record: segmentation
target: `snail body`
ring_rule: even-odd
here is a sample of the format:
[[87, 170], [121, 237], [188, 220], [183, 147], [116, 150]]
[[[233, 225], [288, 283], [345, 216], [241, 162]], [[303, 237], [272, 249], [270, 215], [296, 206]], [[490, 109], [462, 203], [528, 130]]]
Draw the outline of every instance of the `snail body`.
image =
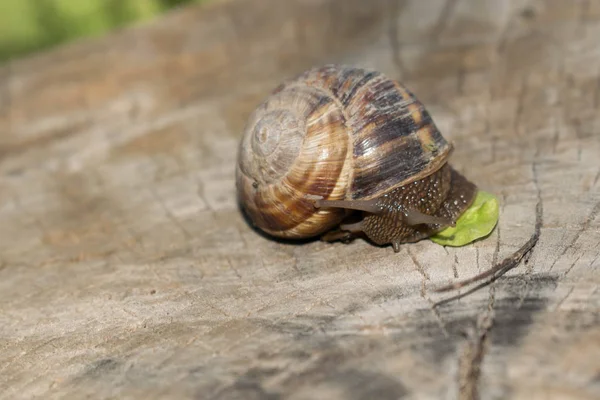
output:
[[320, 236], [325, 240], [344, 240], [363, 234], [378, 245], [392, 244], [395, 251], [399, 251], [400, 244], [425, 238], [454, 223], [473, 201], [477, 188], [447, 163], [453, 146], [443, 138], [423, 104], [402, 84], [376, 71], [341, 65], [325, 65], [308, 71], [280, 85], [251, 115], [245, 129], [240, 145], [236, 170], [236, 188], [239, 202], [253, 224], [266, 233], [280, 238], [299, 239]]

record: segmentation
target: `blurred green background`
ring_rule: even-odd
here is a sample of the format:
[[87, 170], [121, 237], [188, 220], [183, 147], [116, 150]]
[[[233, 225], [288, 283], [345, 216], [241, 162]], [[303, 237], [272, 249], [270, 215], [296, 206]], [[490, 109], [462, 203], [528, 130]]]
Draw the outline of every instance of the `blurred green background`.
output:
[[190, 3], [199, 3], [207, 0], [0, 0], [0, 63], [18, 57], [82, 37], [97, 36], [128, 25], [153, 18], [173, 8]]

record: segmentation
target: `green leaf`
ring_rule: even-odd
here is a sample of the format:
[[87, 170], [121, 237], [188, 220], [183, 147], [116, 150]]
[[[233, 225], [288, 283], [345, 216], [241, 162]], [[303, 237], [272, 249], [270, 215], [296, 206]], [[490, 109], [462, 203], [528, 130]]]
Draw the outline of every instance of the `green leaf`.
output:
[[434, 242], [441, 245], [458, 247], [463, 246], [490, 234], [496, 225], [499, 215], [499, 204], [497, 198], [492, 194], [479, 190], [473, 203], [458, 219], [455, 227], [449, 227], [429, 238]]

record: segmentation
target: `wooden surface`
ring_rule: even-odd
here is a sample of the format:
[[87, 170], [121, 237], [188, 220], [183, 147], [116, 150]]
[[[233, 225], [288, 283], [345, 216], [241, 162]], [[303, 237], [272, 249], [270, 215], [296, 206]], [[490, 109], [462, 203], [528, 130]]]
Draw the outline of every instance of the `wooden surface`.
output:
[[[208, 6], [182, 9], [150, 25], [83, 42], [8, 64], [0, 74], [0, 399], [36, 398], [403, 399], [600, 399], [600, 312], [600, 1], [365, 0], [219, 0]], [[233, 172], [238, 141], [247, 115], [281, 80], [328, 61], [376, 68], [406, 83], [427, 106], [444, 135], [457, 145], [451, 163], [482, 188], [497, 194], [501, 202], [500, 224], [489, 238], [462, 248], [444, 248], [429, 241], [404, 246], [399, 254], [358, 240], [350, 244], [314, 242], [295, 245], [271, 241], [251, 230], [236, 208]], [[538, 200], [544, 209], [540, 240], [522, 264], [494, 283], [460, 299], [433, 306], [456, 293], [437, 294], [431, 288], [475, 275], [517, 250], [533, 234]]]

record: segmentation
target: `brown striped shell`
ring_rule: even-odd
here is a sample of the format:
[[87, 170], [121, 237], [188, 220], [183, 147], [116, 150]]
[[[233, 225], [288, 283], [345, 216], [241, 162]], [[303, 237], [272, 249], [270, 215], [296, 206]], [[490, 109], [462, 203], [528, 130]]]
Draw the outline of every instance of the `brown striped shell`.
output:
[[236, 173], [236, 183], [239, 201], [254, 224], [262, 230], [272, 235], [286, 238], [304, 238], [319, 235], [338, 225], [348, 213], [342, 209], [328, 208], [316, 209], [311, 199], [318, 197], [330, 200], [368, 200], [431, 174], [446, 163], [452, 147], [441, 135], [424, 106], [406, 87], [376, 71], [340, 65], [327, 65], [312, 69], [281, 85], [251, 115], [244, 132], [239, 151]]

